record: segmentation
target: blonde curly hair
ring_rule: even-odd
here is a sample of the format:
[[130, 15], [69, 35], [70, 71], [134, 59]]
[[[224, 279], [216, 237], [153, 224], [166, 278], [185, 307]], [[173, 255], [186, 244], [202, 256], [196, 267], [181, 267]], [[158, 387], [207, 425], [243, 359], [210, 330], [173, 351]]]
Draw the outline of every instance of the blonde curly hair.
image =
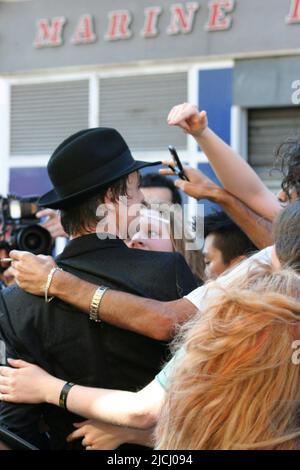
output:
[[204, 311], [183, 327], [180, 337], [186, 353], [173, 370], [165, 403], [156, 431], [156, 448], [161, 449], [223, 450], [242, 449], [296, 449], [300, 436], [300, 367], [292, 362], [292, 343], [300, 337], [300, 277], [293, 270], [287, 269], [275, 272], [265, 266], [259, 265], [242, 279], [240, 284], [224, 290], [215, 285], [218, 293]]

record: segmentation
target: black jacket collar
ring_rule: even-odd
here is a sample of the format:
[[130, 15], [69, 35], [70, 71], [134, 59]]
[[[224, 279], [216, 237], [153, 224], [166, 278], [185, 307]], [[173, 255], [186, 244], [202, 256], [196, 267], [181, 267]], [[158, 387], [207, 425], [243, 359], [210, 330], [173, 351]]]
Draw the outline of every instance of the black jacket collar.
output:
[[102, 249], [108, 249], [117, 248], [126, 250], [130, 249], [126, 245], [121, 239], [117, 238], [110, 238], [100, 239], [96, 233], [92, 233], [94, 234], [85, 235], [81, 237], [70, 240], [63, 251], [55, 260], [59, 261], [63, 260], [90, 252]]

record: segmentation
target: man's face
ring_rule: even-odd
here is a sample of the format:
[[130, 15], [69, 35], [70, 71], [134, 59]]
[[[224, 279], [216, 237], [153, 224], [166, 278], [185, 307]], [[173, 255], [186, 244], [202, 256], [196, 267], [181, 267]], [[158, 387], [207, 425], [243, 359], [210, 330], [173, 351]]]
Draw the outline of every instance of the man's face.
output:
[[127, 239], [129, 234], [128, 235], [128, 230], [135, 222], [139, 218], [141, 209], [144, 202], [144, 196], [139, 186], [140, 182], [140, 176], [138, 172], [134, 172], [128, 176], [127, 185], [127, 196], [125, 201], [122, 196], [116, 204], [116, 212], [118, 224], [119, 232], [121, 238]]
[[208, 280], [214, 280], [230, 268], [231, 268], [246, 258], [246, 256], [241, 255], [234, 258], [229, 262], [225, 264], [222, 252], [216, 247], [217, 243], [217, 235], [212, 233], [208, 235], [205, 239], [204, 247], [203, 252], [205, 264], [205, 275]]
[[229, 265], [224, 263], [222, 253], [219, 249], [215, 247], [216, 235], [214, 234], [209, 234], [205, 239], [204, 247], [203, 252], [205, 264], [205, 275], [208, 280], [216, 279], [221, 274], [228, 269]]
[[152, 204], [163, 203], [172, 204], [172, 193], [170, 189], [169, 188], [161, 187], [144, 187], [146, 188], [141, 188], [142, 191], [145, 199], [148, 204]]

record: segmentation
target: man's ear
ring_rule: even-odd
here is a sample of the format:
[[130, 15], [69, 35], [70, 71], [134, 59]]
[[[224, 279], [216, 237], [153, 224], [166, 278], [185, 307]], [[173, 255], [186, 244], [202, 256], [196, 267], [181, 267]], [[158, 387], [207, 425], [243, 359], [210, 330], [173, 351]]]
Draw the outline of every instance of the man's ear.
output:
[[278, 258], [275, 245], [272, 248], [271, 254], [272, 264], [275, 269], [279, 269], [281, 268], [281, 264], [279, 258]]

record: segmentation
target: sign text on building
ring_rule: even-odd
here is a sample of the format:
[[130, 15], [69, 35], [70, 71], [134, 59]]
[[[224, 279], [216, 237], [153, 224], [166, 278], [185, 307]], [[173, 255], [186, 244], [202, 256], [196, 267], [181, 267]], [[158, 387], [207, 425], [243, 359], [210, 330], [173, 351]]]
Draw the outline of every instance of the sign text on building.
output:
[[[169, 22], [166, 31], [168, 35], [188, 34], [192, 32], [200, 6], [198, 2], [189, 2], [185, 3], [178, 3], [170, 5]], [[37, 30], [36, 37], [33, 44], [35, 48], [54, 47], [59, 46], [63, 44], [63, 35], [67, 20], [65, 17], [61, 16], [50, 19], [39, 19], [37, 22]], [[233, 14], [237, 0], [210, 0], [208, 4], [208, 18], [204, 29], [209, 32], [221, 31], [225, 31], [230, 29], [233, 23]], [[107, 41], [127, 40], [133, 36], [133, 32], [132, 27], [134, 19], [132, 13], [128, 10], [116, 10], [108, 12], [108, 26], [103, 38]], [[95, 42], [97, 39], [94, 17], [88, 13], [79, 18], [77, 25], [71, 39], [71, 43], [75, 45], [88, 44]], [[159, 27], [159, 22], [160, 18], [163, 13], [163, 8], [159, 6], [152, 6], [144, 9], [144, 23], [141, 27], [140, 34], [145, 39], [158, 36], [160, 32]], [[290, 9], [286, 17], [287, 24], [291, 24], [300, 23], [300, 0], [290, 0]]]

